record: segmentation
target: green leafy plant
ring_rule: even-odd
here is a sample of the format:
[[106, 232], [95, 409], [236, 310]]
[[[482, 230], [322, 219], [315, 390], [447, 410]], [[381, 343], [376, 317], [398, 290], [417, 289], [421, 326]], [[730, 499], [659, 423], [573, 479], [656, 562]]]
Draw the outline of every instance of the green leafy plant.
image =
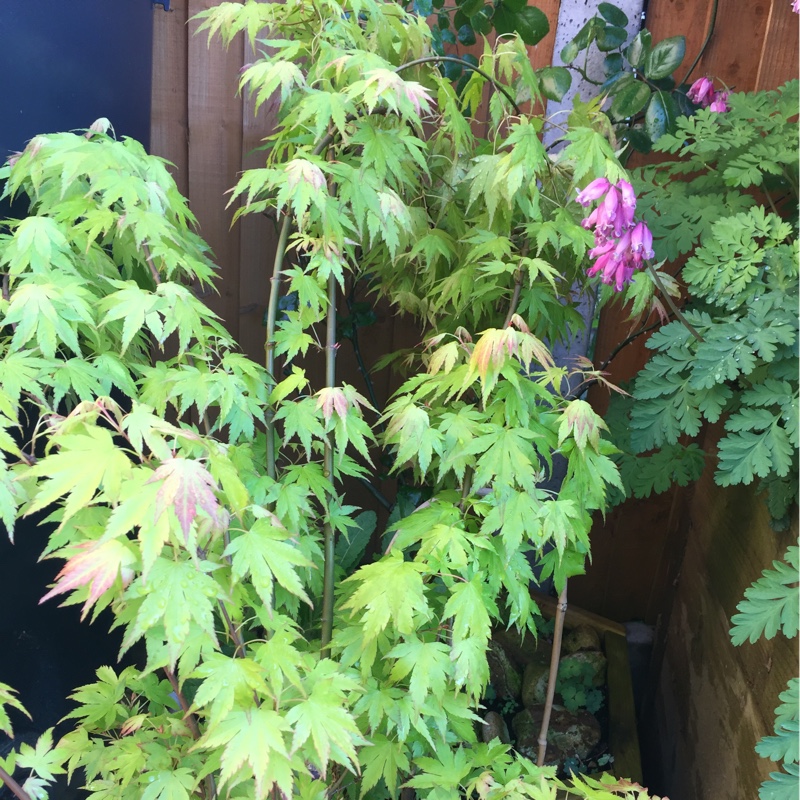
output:
[[[789, 548], [783, 561], [775, 561], [772, 568], [762, 572], [762, 577], [746, 590], [744, 599], [737, 607], [738, 613], [732, 617], [731, 639], [735, 645], [741, 645], [747, 641], [753, 643], [762, 637], [771, 639], [779, 632], [788, 638], [796, 638], [800, 624], [800, 607], [798, 603], [798, 589], [800, 585], [800, 549], [794, 546]], [[756, 746], [756, 752], [762, 757], [781, 763], [783, 770], [771, 773], [769, 780], [762, 783], [759, 793], [760, 800], [788, 800], [795, 797], [800, 787], [798, 740], [800, 733], [800, 679], [793, 678], [788, 681], [786, 690], [779, 695], [781, 703], [775, 711], [774, 735], [762, 738]]]
[[603, 703], [603, 694], [601, 690], [593, 685], [595, 671], [591, 664], [574, 660], [569, 660], [560, 664], [558, 672], [558, 680], [556, 684], [556, 690], [561, 696], [564, 707], [571, 711], [576, 711], [583, 708], [592, 713], [598, 712]]
[[[641, 201], [651, 209], [644, 212], [660, 251], [671, 261], [691, 252], [682, 273], [689, 299], [680, 319], [663, 326], [647, 342], [655, 354], [634, 381], [628, 415], [625, 423], [613, 426], [625, 451], [637, 455], [636, 463], [621, 467], [637, 496], [667, 487], [654, 473], [657, 464], [683, 482], [697, 475], [702, 464], [696, 448], [684, 440], [699, 435], [703, 422], [725, 422], [714, 480], [721, 485], [750, 484], [757, 478], [767, 497], [774, 524], [784, 528], [797, 491], [798, 413], [797, 340], [798, 262], [796, 228], [789, 220], [797, 206], [797, 154], [796, 125], [789, 121], [797, 114], [796, 83], [789, 83], [781, 91], [731, 95], [729, 113], [720, 114], [705, 110], [679, 120], [677, 133], [660, 138], [657, 150], [680, 155], [680, 159], [644, 169], [640, 175]], [[629, 424], [629, 434], [620, 431]]]
[[[521, 39], [509, 36], [484, 56], [459, 95], [428, 51], [432, 35], [424, 20], [392, 2], [224, 3], [199, 15], [202, 28], [228, 42], [244, 31], [260, 55], [241, 75], [257, 106], [279, 95], [279, 121], [263, 167], [246, 171], [232, 192], [238, 214], [275, 214], [281, 235], [272, 268], [263, 366], [246, 358], [189, 286], [210, 284], [214, 265], [165, 166], [132, 140], [114, 141], [102, 120], [85, 133], [38, 136], [0, 171], [7, 195], [29, 202], [28, 218], [8, 222], [0, 239], [3, 327], [0, 336], [0, 444], [6, 456], [0, 475], [0, 515], [10, 533], [18, 516], [44, 511], [53, 529], [44, 555], [65, 561], [46, 597], [81, 605], [85, 617], [110, 608], [127, 652], [143, 645], [145, 662], [119, 671], [107, 666], [73, 695], [75, 728], [55, 743], [50, 734], [2, 760], [0, 776], [23, 799], [43, 797], [56, 774], [82, 770], [90, 798], [286, 797], [396, 797], [402, 785], [431, 800], [516, 793], [539, 800], [562, 786], [553, 771], [512, 756], [505, 746], [477, 744], [472, 723], [488, 677], [486, 651], [492, 624], [532, 629], [537, 608], [529, 593], [534, 558], [560, 589], [584, 568], [592, 512], [605, 508], [609, 487], [621, 485], [603, 422], [586, 402], [565, 393], [565, 377], [599, 380], [597, 371], [556, 366], [546, 346], [577, 324], [575, 282], [587, 283], [584, 260], [593, 237], [580, 225], [574, 191], [592, 178], [626, 179], [608, 139], [608, 120], [590, 104], [572, 117], [564, 150], [552, 156], [540, 141], [544, 120], [518, 109], [514, 97], [539, 86]], [[379, 418], [369, 399], [336, 378], [337, 298], [348, 280], [365, 280], [427, 327], [426, 346], [410, 356], [410, 375]], [[347, 501], [342, 484], [347, 477], [371, 483], [373, 457], [379, 446], [411, 490], [400, 495], [387, 531]], [[584, 779], [570, 785], [576, 796], [645, 798], [635, 783]], [[476, 138], [468, 115], [487, 83], [492, 90], [488, 139]], [[302, 364], [317, 349], [326, 360], [323, 386], [311, 386]], [[556, 455], [567, 461], [567, 478], [558, 489], [541, 488]], [[337, 330], [352, 341], [365, 311], [353, 306]], [[380, 542], [375, 560], [365, 558], [367, 542]], [[29, 771], [21, 787], [13, 781], [14, 768]]]
[[[684, 485], [700, 475], [704, 459], [694, 439], [705, 422], [722, 423], [714, 481], [723, 486], [750, 484], [758, 477], [776, 530], [788, 527], [798, 485], [798, 260], [796, 219], [798, 190], [796, 118], [798, 85], [795, 80], [777, 91], [730, 95], [727, 113], [704, 110], [678, 120], [676, 133], [662, 135], [654, 149], [680, 158], [641, 170], [636, 183], [648, 223], [660, 252], [673, 262], [688, 254], [680, 275], [686, 283], [687, 302], [673, 320], [654, 333], [647, 346], [655, 352], [632, 385], [630, 400], [617, 400], [608, 420], [621, 453], [617, 458], [626, 491], [640, 497], [666, 489], [673, 481]], [[736, 645], [777, 634], [798, 635], [797, 547], [791, 547], [784, 563], [779, 562], [748, 590], [733, 619], [732, 640]], [[757, 752], [786, 765], [761, 787], [761, 800], [795, 797], [798, 785], [796, 680], [791, 681], [777, 710], [776, 733], [757, 744]]]

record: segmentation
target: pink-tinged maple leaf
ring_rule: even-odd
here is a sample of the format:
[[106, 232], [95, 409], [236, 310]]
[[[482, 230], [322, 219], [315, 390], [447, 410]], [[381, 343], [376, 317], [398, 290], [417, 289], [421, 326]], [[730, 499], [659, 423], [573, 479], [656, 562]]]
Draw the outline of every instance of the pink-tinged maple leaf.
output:
[[333, 387], [328, 387], [320, 390], [317, 394], [317, 410], [322, 409], [323, 415], [326, 421], [330, 420], [334, 412], [343, 420], [346, 416], [349, 408], [349, 404], [344, 392], [341, 388]]
[[317, 190], [322, 189], [326, 183], [324, 175], [321, 169], [314, 164], [304, 159], [295, 158], [286, 165], [285, 170], [287, 185], [291, 188], [296, 188], [299, 184], [304, 183], [309, 185]]
[[94, 541], [77, 544], [80, 552], [68, 559], [56, 578], [56, 585], [40, 599], [40, 604], [53, 597], [88, 585], [91, 589], [82, 610], [80, 618], [84, 618], [90, 607], [112, 586], [119, 574], [123, 586], [127, 586], [134, 577], [132, 566], [136, 558], [122, 539], [113, 539], [105, 542]]
[[505, 361], [507, 357], [515, 355], [518, 349], [517, 332], [511, 328], [491, 329], [484, 331], [474, 349], [470, 359], [470, 364], [482, 378], [486, 378], [490, 368], [499, 368]]
[[198, 507], [207, 513], [215, 524], [220, 520], [218, 513], [221, 507], [214, 492], [217, 488], [215, 481], [208, 471], [200, 462], [182, 458], [174, 458], [163, 461], [148, 482], [164, 481], [156, 496], [157, 504], [155, 514], [157, 520], [168, 505], [173, 507], [182, 530], [184, 538], [188, 543], [191, 525], [197, 514]]

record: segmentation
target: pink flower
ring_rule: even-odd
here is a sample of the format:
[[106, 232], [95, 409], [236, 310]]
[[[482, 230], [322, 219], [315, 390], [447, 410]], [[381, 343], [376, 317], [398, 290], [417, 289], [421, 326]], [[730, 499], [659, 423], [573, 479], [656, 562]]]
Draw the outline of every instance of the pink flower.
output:
[[695, 81], [687, 92], [687, 96], [694, 104], [705, 108], [709, 106], [713, 100], [715, 93], [712, 80], [708, 77], [704, 77]]
[[792, 10], [796, 13], [800, 14], [800, 0], [793, 0], [792, 5]]
[[592, 258], [597, 258], [611, 252], [615, 248], [616, 244], [614, 240], [610, 239], [603, 242], [597, 243], [595, 248], [589, 251], [588, 255]]
[[727, 101], [728, 99], [728, 92], [718, 92], [709, 106], [709, 111], [720, 113], [726, 113], [729, 109]]
[[652, 243], [653, 239], [652, 234], [647, 225], [643, 222], [639, 222], [632, 230], [630, 239], [631, 243], [631, 252], [634, 258], [634, 262], [640, 264], [643, 259], [650, 259], [654, 258], [654, 253], [652, 249]]
[[592, 202], [603, 196], [610, 189], [610, 183], [605, 177], [601, 177], [594, 180], [583, 190], [579, 192], [576, 198], [576, 202], [583, 206], [587, 206]]
[[589, 230], [597, 224], [597, 221], [599, 208], [595, 208], [588, 217], [583, 219], [581, 223], [582, 227]]
[[614, 259], [618, 261], [626, 259], [630, 256], [631, 238], [631, 231], [626, 231], [619, 239], [616, 244], [613, 255]]
[[632, 209], [636, 209], [636, 199], [634, 190], [631, 184], [625, 180], [621, 180], [616, 184], [621, 193], [622, 201], [623, 206], [628, 207]]
[[611, 187], [608, 191], [603, 201], [602, 206], [605, 217], [608, 222], [615, 222], [617, 215], [617, 211], [620, 204], [620, 196], [618, 191], [615, 187]]

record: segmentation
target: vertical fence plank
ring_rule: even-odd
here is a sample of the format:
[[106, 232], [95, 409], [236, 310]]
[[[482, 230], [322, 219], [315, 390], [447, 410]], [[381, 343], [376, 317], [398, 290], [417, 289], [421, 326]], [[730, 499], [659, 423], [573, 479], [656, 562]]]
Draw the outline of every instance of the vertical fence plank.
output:
[[186, 22], [187, 18], [187, 0], [172, 0], [172, 11], [166, 12], [157, 7], [154, 11], [153, 64], [151, 113], [151, 152], [172, 162], [175, 166], [171, 170], [180, 191], [186, 195], [188, 191], [188, 85], [187, 66], [188, 50]]
[[214, 39], [209, 45], [205, 34], [194, 35], [199, 25], [190, 18], [199, 12], [216, 4], [213, 0], [189, 0], [189, 29], [188, 58], [189, 194], [191, 206], [199, 221], [202, 234], [213, 250], [214, 258], [220, 269], [220, 279], [217, 283], [219, 294], [211, 293], [203, 299], [221, 317], [232, 336], [238, 338], [239, 318], [239, 263], [240, 249], [238, 232], [230, 231], [234, 208], [226, 208], [227, 192], [234, 184], [241, 166], [242, 148], [242, 101], [236, 94], [237, 77], [242, 64], [243, 44], [237, 39], [226, 52], [219, 39]]
[[[244, 352], [259, 363], [264, 364], [265, 330], [264, 318], [268, 300], [270, 276], [278, 239], [277, 222], [272, 215], [248, 215], [240, 218], [236, 225], [239, 230], [240, 242], [239, 305], [239, 343]], [[256, 111], [254, 99], [246, 94], [243, 98], [242, 142], [242, 170], [265, 165], [266, 154], [263, 150], [256, 150], [273, 130], [279, 109], [279, 95], [277, 92]], [[245, 52], [244, 57], [246, 64], [254, 61], [256, 56], [249, 44], [244, 42]]]
[[799, 38], [800, 27], [796, 15], [791, 9], [790, 3], [783, 0], [772, 0], [766, 30], [761, 50], [759, 65], [754, 88], [758, 90], [771, 90], [800, 73], [800, 66], [798, 62]]
[[755, 88], [761, 49], [760, 44], [765, 35], [769, 13], [769, 0], [757, 0], [751, 3], [740, 0], [720, 0], [714, 32], [707, 48], [698, 66], [696, 77], [705, 74], [717, 77], [736, 91], [751, 91]]

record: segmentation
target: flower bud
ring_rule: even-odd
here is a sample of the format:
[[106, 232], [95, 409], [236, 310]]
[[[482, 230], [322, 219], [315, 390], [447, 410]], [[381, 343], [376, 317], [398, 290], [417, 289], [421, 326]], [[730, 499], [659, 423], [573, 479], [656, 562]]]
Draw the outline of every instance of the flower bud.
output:
[[704, 107], [708, 107], [713, 100], [714, 92], [713, 83], [709, 77], [704, 77], [695, 81], [687, 92], [687, 97], [696, 105]]
[[592, 202], [603, 196], [610, 189], [610, 183], [605, 177], [601, 177], [594, 180], [584, 189], [577, 194], [576, 201], [583, 206], [587, 206]]

